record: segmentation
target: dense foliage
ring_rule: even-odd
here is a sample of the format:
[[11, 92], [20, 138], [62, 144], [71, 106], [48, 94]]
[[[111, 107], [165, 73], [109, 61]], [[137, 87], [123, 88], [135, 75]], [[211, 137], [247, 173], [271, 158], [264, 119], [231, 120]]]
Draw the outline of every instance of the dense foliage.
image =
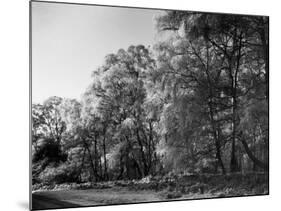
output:
[[103, 63], [92, 75], [92, 82], [85, 91], [81, 100], [51, 97], [42, 104], [32, 104], [32, 171], [34, 183], [46, 183], [85, 182], [130, 179], [140, 179], [149, 175], [158, 176], [173, 172], [177, 174], [196, 173], [211, 173], [222, 174], [237, 172], [268, 171], [268, 104], [269, 100], [268, 27], [268, 19], [264, 17], [207, 14], [190, 12], [167, 11], [156, 18], [156, 27], [160, 38], [153, 47], [137, 46], [130, 46], [127, 50], [121, 49], [116, 53], [107, 55]]

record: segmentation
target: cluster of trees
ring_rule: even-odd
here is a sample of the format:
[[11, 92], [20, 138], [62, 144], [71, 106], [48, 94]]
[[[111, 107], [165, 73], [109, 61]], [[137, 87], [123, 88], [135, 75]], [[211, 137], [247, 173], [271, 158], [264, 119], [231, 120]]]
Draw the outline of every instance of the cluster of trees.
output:
[[156, 27], [161, 38], [153, 47], [131, 46], [126, 50], [121, 49], [115, 54], [106, 55], [103, 65], [93, 72], [93, 80], [80, 101], [52, 96], [42, 104], [32, 104], [32, 114], [33, 178], [35, 182], [74, 182], [128, 179], [137, 179], [150, 175], [164, 174], [171, 171], [182, 172], [208, 172], [224, 174], [228, 172], [268, 170], [268, 105], [269, 99], [268, 18], [264, 17], [198, 13], [194, 12], [167, 11], [156, 18]]

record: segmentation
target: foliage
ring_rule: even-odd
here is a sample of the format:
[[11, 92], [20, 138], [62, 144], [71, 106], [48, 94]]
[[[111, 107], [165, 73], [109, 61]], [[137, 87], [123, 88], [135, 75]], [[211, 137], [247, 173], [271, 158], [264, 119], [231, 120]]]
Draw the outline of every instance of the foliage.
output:
[[[200, 13], [194, 12], [167, 11], [155, 18], [157, 31], [160, 38], [153, 46], [148, 48], [142, 45], [131, 46], [106, 56], [102, 65], [93, 71], [91, 82], [83, 94], [81, 100], [51, 97], [41, 104], [32, 104], [33, 179], [35, 183], [96, 182], [111, 180], [138, 179], [167, 174], [191, 174], [240, 172], [268, 170], [268, 98], [269, 94], [268, 79], [268, 19], [261, 17]], [[182, 192], [176, 188], [165, 196], [171, 198], [181, 197]], [[201, 183], [188, 188], [189, 192], [204, 188]]]

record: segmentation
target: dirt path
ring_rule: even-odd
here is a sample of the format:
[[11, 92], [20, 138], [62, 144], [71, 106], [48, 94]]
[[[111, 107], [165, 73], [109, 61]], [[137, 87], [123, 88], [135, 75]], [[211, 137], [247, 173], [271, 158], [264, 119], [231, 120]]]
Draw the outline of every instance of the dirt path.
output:
[[158, 193], [153, 191], [143, 191], [145, 190], [137, 191], [129, 190], [125, 188], [110, 188], [108, 189], [97, 189], [79, 190], [47, 191], [41, 192], [37, 192], [32, 194], [32, 203], [33, 209], [38, 209], [59, 208], [66, 207], [89, 206], [98, 205], [113, 204], [117, 204], [132, 203], [152, 201], [157, 201], [162, 200]]

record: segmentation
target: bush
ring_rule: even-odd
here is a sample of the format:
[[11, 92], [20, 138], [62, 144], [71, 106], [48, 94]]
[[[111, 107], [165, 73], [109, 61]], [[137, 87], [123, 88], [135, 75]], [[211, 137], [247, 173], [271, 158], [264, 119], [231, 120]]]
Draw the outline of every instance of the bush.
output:
[[169, 192], [166, 197], [168, 199], [173, 199], [182, 197], [182, 194], [179, 192], [175, 191], [173, 192]]
[[50, 184], [54, 183], [55, 184], [59, 184], [69, 182], [76, 182], [77, 178], [77, 173], [75, 169], [70, 165], [68, 165], [64, 163], [65, 164], [62, 164], [57, 167], [48, 166], [40, 173], [39, 178], [41, 181], [42, 182], [46, 184]]
[[46, 138], [41, 140], [39, 149], [35, 152], [32, 159], [34, 163], [39, 162], [37, 161], [46, 160], [47, 158], [47, 162], [50, 163], [54, 162], [56, 163], [62, 161], [62, 162], [66, 161], [67, 157], [67, 154], [63, 153], [59, 144], [54, 140], [50, 138]]

